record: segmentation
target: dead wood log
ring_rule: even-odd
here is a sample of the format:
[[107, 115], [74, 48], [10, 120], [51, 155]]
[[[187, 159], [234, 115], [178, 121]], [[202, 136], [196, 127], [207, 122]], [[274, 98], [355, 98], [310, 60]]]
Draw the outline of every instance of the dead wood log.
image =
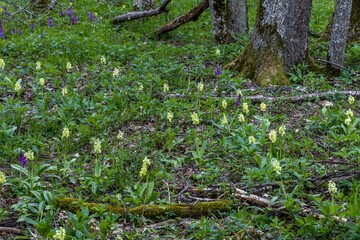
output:
[[9, 227], [0, 227], [0, 233], [12, 233], [18, 235], [24, 235], [23, 233], [20, 229]]
[[165, 7], [172, 1], [170, 0], [165, 0], [160, 6], [159, 8], [153, 10], [138, 12], [130, 12], [126, 14], [113, 18], [111, 22], [114, 23], [120, 23], [126, 21], [144, 18], [158, 15], [164, 12], [166, 12], [169, 10]]
[[48, 6], [49, 9], [53, 9], [55, 5], [57, 2], [57, 0], [52, 0]]
[[204, 11], [209, 7], [209, 0], [202, 0], [202, 1], [195, 6], [195, 7], [185, 14], [181, 16], [176, 18], [171, 22], [160, 27], [155, 30], [156, 33], [161, 34], [174, 30], [184, 24], [191, 21], [197, 21], [199, 17], [202, 13]]
[[[360, 96], [360, 91], [327, 91], [329, 92], [324, 92], [308, 94], [292, 96], [288, 96], [272, 97], [260, 95], [248, 96], [246, 96], [246, 100], [250, 100], [255, 103], [259, 103], [265, 101], [271, 102], [282, 101], [294, 102], [303, 101], [312, 98], [317, 97], [320, 99], [325, 99], [327, 96], [332, 95], [340, 94], [345, 95]], [[167, 94], [167, 97], [174, 98], [184, 98], [189, 99], [193, 98], [189, 95], [179, 94]], [[232, 96], [229, 96], [228, 99], [233, 100], [237, 100], [237, 95], [236, 97]], [[200, 99], [205, 100], [209, 98], [209, 96], [204, 96]], [[217, 99], [218, 97], [211, 96], [212, 98]], [[164, 94], [160, 94], [158, 95], [165, 96]]]

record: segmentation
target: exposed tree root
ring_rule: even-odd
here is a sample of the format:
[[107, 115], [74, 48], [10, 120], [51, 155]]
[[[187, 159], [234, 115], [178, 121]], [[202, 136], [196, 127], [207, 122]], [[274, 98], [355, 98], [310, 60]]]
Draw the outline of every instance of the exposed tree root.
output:
[[160, 6], [159, 8], [153, 10], [138, 12], [130, 12], [126, 14], [119, 16], [116, 17], [111, 20], [112, 23], [120, 23], [126, 21], [144, 18], [158, 15], [164, 12], [166, 12], [169, 10], [165, 7], [172, 1], [170, 0], [165, 0]]
[[[180, 204], [168, 205], [156, 205], [152, 204], [131, 208], [126, 209], [126, 211], [134, 215], [141, 216], [144, 208], [144, 216], [152, 219], [166, 216], [171, 218], [176, 217], [196, 217], [207, 216], [211, 214], [215, 214], [216, 215], [220, 212], [225, 212], [229, 210], [231, 202], [229, 201], [217, 201], [215, 202], [199, 202], [193, 205], [178, 203]], [[80, 208], [79, 204], [74, 203], [79, 199], [69, 198], [56, 198], [59, 207], [68, 211], [75, 212]], [[119, 214], [123, 216], [125, 215], [125, 209], [122, 207], [111, 205], [106, 205], [106, 211]], [[88, 203], [84, 203], [81, 205], [88, 207], [91, 212], [96, 212], [96, 208], [102, 207], [105, 204]]]
[[184, 24], [191, 21], [197, 21], [199, 17], [202, 13], [204, 11], [209, 7], [209, 0], [202, 0], [202, 1], [195, 6], [195, 7], [185, 14], [181, 16], [176, 18], [171, 22], [160, 27], [155, 30], [156, 33], [161, 34], [174, 30]]
[[[252, 102], [259, 103], [265, 101], [271, 102], [282, 101], [286, 100], [287, 101], [293, 102], [304, 101], [304, 100], [316, 97], [320, 99], [325, 99], [327, 96], [332, 95], [338, 95], [336, 94], [342, 95], [340, 94], [345, 95], [360, 96], [360, 91], [327, 91], [329, 92], [324, 92], [308, 94], [292, 96], [269, 97], [267, 96], [260, 95], [250, 96], [246, 96], [246, 100], [251, 100]], [[175, 94], [167, 94], [168, 97], [173, 98], [184, 98], [191, 99], [191, 95]], [[237, 100], [237, 96], [229, 96], [228, 99], [233, 100]], [[205, 100], [209, 98], [209, 96], [205, 96], [200, 99]], [[216, 99], [219, 97], [211, 97]], [[163, 96], [162, 93], [161, 96]]]

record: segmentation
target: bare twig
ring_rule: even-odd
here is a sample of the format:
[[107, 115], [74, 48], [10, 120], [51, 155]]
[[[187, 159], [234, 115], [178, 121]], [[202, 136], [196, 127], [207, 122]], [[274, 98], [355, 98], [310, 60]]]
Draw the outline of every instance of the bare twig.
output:
[[333, 65], [338, 68], [345, 70], [349, 72], [354, 76], [359, 76], [359, 74], [354, 72], [351, 70], [343, 66], [336, 63], [331, 62], [327, 60], [321, 59], [316, 59], [319, 61], [327, 63]]
[[48, 6], [49, 9], [53, 9], [55, 5], [57, 2], [57, 0], [52, 0]]
[[153, 10], [138, 12], [130, 12], [126, 14], [113, 18], [111, 22], [114, 23], [118, 23], [126, 21], [138, 19], [148, 17], [155, 16], [164, 12], [168, 11], [166, 8], [166, 6], [172, 1], [170, 0], [165, 0], [160, 6], [159, 8]]

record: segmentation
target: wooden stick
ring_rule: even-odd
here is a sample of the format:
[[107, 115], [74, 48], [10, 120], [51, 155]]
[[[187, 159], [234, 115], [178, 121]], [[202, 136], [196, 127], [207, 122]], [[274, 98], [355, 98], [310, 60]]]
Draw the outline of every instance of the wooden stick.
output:
[[0, 227], [0, 233], [12, 233], [18, 235], [24, 235], [23, 233], [20, 229], [8, 227]]
[[[259, 103], [264, 101], [273, 102], [286, 100], [287, 101], [293, 102], [302, 101], [311, 98], [317, 97], [320, 99], [324, 99], [329, 95], [334, 95], [339, 94], [356, 96], [360, 96], [360, 91], [327, 91], [329, 92], [324, 92], [308, 94], [292, 96], [268, 97], [270, 96], [257, 95], [251, 96], [246, 96], [246, 99], [256, 103]], [[191, 95], [175, 94], [167, 94], [168, 97], [175, 98], [184, 98], [191, 99]], [[204, 100], [208, 99], [210, 97], [216, 99], [219, 97], [209, 96], [202, 96], [201, 99]], [[236, 100], [238, 96], [229, 96], [228, 99], [232, 100]], [[163, 93], [159, 95], [163, 96]]]
[[195, 7], [185, 14], [181, 16], [176, 18], [171, 22], [160, 27], [155, 30], [156, 33], [161, 34], [174, 30], [184, 24], [191, 21], [197, 21], [199, 17], [202, 13], [204, 11], [209, 7], [209, 0], [202, 0], [202, 1], [195, 6]]
[[354, 76], [358, 76], [360, 75], [347, 68], [343, 66], [336, 63], [331, 62], [327, 60], [321, 59], [316, 59], [319, 61], [323, 62], [336, 66], [338, 68], [345, 70], [349, 72]]
[[165, 0], [160, 6], [159, 8], [153, 10], [138, 12], [130, 12], [126, 14], [113, 18], [111, 22], [114, 23], [120, 23], [126, 21], [138, 19], [148, 17], [155, 16], [168, 11], [166, 8], [166, 6], [172, 1], [170, 0]]

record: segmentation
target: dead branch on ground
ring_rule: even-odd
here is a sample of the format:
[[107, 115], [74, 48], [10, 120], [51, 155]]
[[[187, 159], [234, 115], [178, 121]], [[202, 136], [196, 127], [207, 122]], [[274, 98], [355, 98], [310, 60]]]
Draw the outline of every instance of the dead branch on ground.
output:
[[158, 15], [164, 12], [166, 12], [169, 10], [165, 7], [172, 1], [170, 0], [165, 0], [160, 6], [159, 8], [153, 10], [138, 12], [130, 12], [120, 16], [113, 18], [111, 22], [114, 23], [119, 23], [132, 20], [144, 18]]

